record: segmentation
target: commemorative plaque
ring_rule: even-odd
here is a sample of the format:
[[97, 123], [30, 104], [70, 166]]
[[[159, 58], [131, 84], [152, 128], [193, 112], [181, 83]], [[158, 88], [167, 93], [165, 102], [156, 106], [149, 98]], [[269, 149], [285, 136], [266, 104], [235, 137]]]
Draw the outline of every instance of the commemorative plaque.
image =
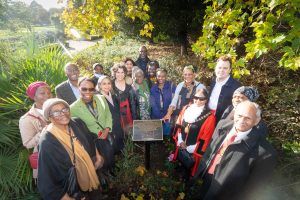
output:
[[152, 141], [163, 140], [163, 130], [162, 121], [160, 120], [134, 120], [133, 123], [133, 131], [132, 140], [135, 141]]
[[159, 141], [163, 140], [163, 131], [162, 120], [134, 120], [133, 123], [133, 131], [132, 140], [135, 141], [141, 141], [145, 142], [145, 166], [148, 171], [150, 168], [150, 147], [151, 141]]

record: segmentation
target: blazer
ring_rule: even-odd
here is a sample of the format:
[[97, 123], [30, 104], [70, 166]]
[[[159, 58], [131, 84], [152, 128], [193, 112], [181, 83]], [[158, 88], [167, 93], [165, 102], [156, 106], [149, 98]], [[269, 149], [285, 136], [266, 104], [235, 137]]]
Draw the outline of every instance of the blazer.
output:
[[96, 120], [94, 117], [90, 112], [87, 107], [85, 103], [80, 99], [76, 100], [70, 107], [72, 117], [77, 117], [84, 121], [90, 131], [91, 132], [96, 134], [100, 131], [108, 127], [111, 131], [112, 129], [112, 116], [108, 105], [106, 100], [104, 96], [100, 95], [94, 95], [93, 98], [95, 100], [97, 107], [98, 114], [98, 118]]
[[65, 81], [56, 86], [55, 89], [56, 97], [64, 100], [70, 105], [77, 100], [76, 96], [74, 94], [70, 85], [69, 84], [68, 80], [66, 81]]
[[[258, 190], [263, 189], [266, 184], [263, 184], [269, 177], [276, 164], [276, 153], [272, 146], [268, 143], [264, 134], [259, 134], [263, 127], [257, 128], [258, 127], [253, 127], [249, 134], [243, 139], [228, 146], [223, 155], [220, 162], [216, 167], [213, 175], [211, 184], [204, 199], [255, 199], [252, 195], [256, 195]], [[217, 126], [214, 132], [211, 142], [199, 164], [195, 177], [199, 176], [203, 177], [207, 171], [210, 164], [217, 152], [226, 136], [233, 127], [233, 120], [222, 120]]]
[[[237, 88], [241, 86], [240, 82], [239, 82], [231, 77], [230, 77], [226, 83], [223, 86], [220, 93], [217, 106], [216, 113], [215, 112], [217, 123], [218, 123], [224, 111], [228, 106], [232, 104], [232, 97], [234, 92]], [[213, 78], [213, 79], [210, 86], [209, 96], [210, 96], [214, 87], [216, 83], [216, 78]]]
[[148, 76], [148, 74], [147, 65], [150, 60], [147, 56], [145, 59], [140, 58], [142, 57], [137, 57], [139, 58], [135, 61], [136, 64], [144, 73], [145, 78], [149, 77]]

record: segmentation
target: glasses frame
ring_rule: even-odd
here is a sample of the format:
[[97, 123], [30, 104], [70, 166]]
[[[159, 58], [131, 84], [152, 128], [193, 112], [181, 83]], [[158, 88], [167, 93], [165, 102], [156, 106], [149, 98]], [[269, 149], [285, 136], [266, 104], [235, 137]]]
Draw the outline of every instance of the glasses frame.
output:
[[95, 92], [96, 91], [95, 88], [86, 88], [82, 87], [84, 88], [80, 88], [80, 91], [85, 92]]
[[193, 99], [196, 100], [204, 101], [207, 100], [207, 97], [202, 97], [194, 96]]
[[62, 116], [67, 113], [70, 113], [70, 108], [65, 107], [65, 108], [62, 109], [58, 111], [55, 111], [49, 114], [51, 115], [48, 116], [53, 117], [57, 118]]

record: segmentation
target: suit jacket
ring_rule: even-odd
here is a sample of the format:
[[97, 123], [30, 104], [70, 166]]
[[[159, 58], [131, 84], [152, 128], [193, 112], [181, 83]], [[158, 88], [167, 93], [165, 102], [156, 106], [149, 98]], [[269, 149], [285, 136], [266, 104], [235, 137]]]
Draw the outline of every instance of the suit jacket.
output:
[[[231, 77], [230, 77], [226, 83], [223, 86], [220, 93], [217, 106], [216, 113], [215, 112], [217, 123], [218, 123], [224, 111], [228, 106], [232, 104], [232, 97], [234, 92], [237, 88], [241, 86], [240, 82], [239, 82]], [[209, 95], [210, 95], [216, 83], [216, 78], [214, 78], [211, 83], [210, 88]]]
[[135, 62], [138, 67], [142, 70], [143, 70], [144, 74], [144, 75], [147, 79], [148, 75], [147, 65], [150, 60], [147, 56], [145, 59], [143, 59], [139, 57], [136, 61], [137, 62]]
[[98, 118], [97, 119], [91, 114], [86, 105], [81, 99], [76, 100], [70, 107], [71, 111], [71, 116], [73, 117], [77, 117], [84, 121], [90, 131], [96, 134], [100, 131], [108, 127], [111, 131], [112, 129], [112, 116], [108, 105], [106, 100], [104, 96], [100, 95], [94, 95], [93, 98], [96, 102], [98, 114]]
[[65, 81], [56, 86], [55, 90], [56, 96], [56, 97], [64, 100], [70, 105], [77, 100], [77, 99], [72, 90], [71, 86], [70, 86], [68, 81]]
[[[253, 196], [258, 194], [258, 190], [262, 191], [267, 184], [263, 184], [271, 174], [271, 173], [275, 166], [276, 160], [276, 155], [275, 151], [267, 141], [264, 134], [260, 134], [261, 128], [253, 127], [249, 134], [243, 139], [228, 146], [223, 155], [220, 162], [216, 167], [213, 175], [211, 184], [204, 199], [257, 199]], [[203, 177], [211, 163], [226, 136], [233, 126], [233, 120], [223, 120], [217, 125], [210, 144], [202, 158], [197, 171], [195, 177], [199, 175]]]

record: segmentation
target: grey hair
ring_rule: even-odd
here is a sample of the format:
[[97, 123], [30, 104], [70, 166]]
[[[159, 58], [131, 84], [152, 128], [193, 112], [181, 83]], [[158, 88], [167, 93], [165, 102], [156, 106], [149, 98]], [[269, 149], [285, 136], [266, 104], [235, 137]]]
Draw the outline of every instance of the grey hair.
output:
[[261, 114], [262, 112], [260, 107], [257, 103], [249, 101], [250, 100], [245, 100], [247, 101], [242, 102], [237, 105], [235, 109], [239, 109], [237, 108], [243, 106], [243, 104], [247, 104], [255, 107], [256, 109], [256, 115], [257, 119], [261, 120], [259, 119], [261, 119]]
[[139, 69], [136, 69], [136, 70], [132, 72], [132, 77], [135, 77], [137, 75], [135, 74], [141, 73], [144, 77], [144, 73], [143, 70]]
[[257, 103], [249, 101], [250, 102], [256, 107], [256, 117], [260, 119], [261, 119], [261, 115], [262, 113], [261, 108]]

